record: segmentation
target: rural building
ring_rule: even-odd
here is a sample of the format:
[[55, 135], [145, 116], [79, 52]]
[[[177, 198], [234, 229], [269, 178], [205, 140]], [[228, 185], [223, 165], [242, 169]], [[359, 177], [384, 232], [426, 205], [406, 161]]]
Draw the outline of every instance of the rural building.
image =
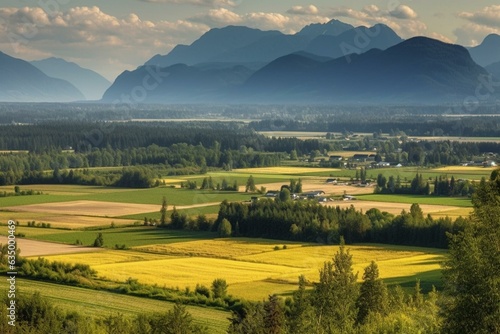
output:
[[352, 161], [363, 162], [370, 162], [375, 160], [375, 158], [376, 154], [370, 153], [372, 154], [356, 154], [352, 157]]
[[330, 162], [338, 161], [342, 161], [343, 159], [343, 157], [339, 155], [333, 155], [329, 157]]

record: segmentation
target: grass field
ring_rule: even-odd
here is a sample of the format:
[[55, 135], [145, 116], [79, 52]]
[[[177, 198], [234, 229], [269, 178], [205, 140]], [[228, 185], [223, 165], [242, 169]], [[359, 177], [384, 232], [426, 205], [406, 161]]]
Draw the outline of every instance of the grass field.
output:
[[[97, 319], [110, 315], [122, 314], [126, 316], [135, 316], [142, 314], [164, 313], [172, 309], [174, 304], [169, 302], [143, 298], [81, 288], [21, 279], [16, 279], [17, 287], [21, 293], [27, 294], [31, 294], [37, 291], [59, 308], [76, 311], [83, 315]], [[208, 327], [210, 333], [216, 334], [225, 332], [229, 325], [228, 317], [230, 316], [229, 312], [209, 308], [194, 306], [186, 306], [187, 311], [192, 315], [195, 323], [199, 325]], [[6, 291], [1, 291], [2, 295], [6, 295]]]
[[356, 197], [360, 200], [367, 201], [388, 202], [399, 203], [403, 203], [414, 204], [412, 203], [435, 205], [441, 205], [459, 207], [472, 207], [472, 203], [470, 198], [444, 197], [425, 196], [415, 195], [397, 195], [375, 194], [371, 194], [369, 195], [360, 195]]
[[330, 172], [339, 171], [339, 169], [327, 168], [320, 168], [298, 167], [289, 167], [284, 166], [280, 167], [270, 167], [254, 168], [236, 169], [232, 171], [235, 172], [244, 173], [248, 174], [252, 173], [257, 174], [271, 174], [277, 175], [281, 174], [290, 175], [306, 175], [310, 173], [321, 172]]
[[[43, 241], [70, 244], [75, 244], [76, 240], [80, 240], [85, 245], [92, 245], [98, 233], [102, 233], [104, 240], [104, 246], [112, 248], [117, 244], [122, 245], [124, 244], [129, 247], [141, 246], [151, 244], [164, 244], [202, 239], [210, 239], [214, 237], [216, 233], [207, 232], [185, 231], [171, 231], [152, 227], [148, 227], [110, 228], [98, 231], [94, 230], [85, 230], [73, 231], [53, 229], [34, 228], [23, 226], [18, 226], [15, 232], [25, 234], [26, 238]], [[0, 233], [0, 235], [7, 235], [7, 229], [5, 228]]]
[[[304, 274], [311, 281], [317, 281], [320, 269], [325, 261], [329, 261], [338, 250], [338, 246], [326, 246], [257, 239], [215, 239], [213, 240], [195, 240], [177, 243], [143, 246], [127, 251], [106, 250], [96, 254], [90, 253], [72, 254], [46, 257], [50, 260], [87, 263], [97, 270], [99, 276], [115, 281], [126, 281], [130, 276], [144, 283], [162, 286], [183, 288], [187, 286], [193, 288], [198, 284], [209, 286], [215, 278], [225, 278], [229, 285], [229, 292], [236, 296], [252, 300], [262, 300], [272, 293], [287, 294], [296, 289], [297, 276]], [[415, 282], [415, 278], [421, 278], [426, 287], [441, 285], [439, 277], [428, 274], [439, 269], [445, 250], [379, 245], [357, 245], [348, 247], [353, 257], [354, 269], [360, 273], [359, 280], [364, 269], [372, 259], [378, 262], [382, 278], [391, 280], [393, 284], [399, 283], [410, 284]], [[276, 245], [281, 250], [273, 250]], [[288, 245], [286, 249], [282, 249], [284, 244]]]

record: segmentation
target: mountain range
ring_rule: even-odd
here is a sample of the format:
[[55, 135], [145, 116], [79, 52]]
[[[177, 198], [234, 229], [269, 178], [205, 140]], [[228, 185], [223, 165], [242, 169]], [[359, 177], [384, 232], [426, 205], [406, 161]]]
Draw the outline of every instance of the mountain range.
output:
[[362, 53], [374, 48], [385, 49], [401, 42], [401, 38], [388, 27], [380, 24], [370, 28], [360, 27], [355, 28], [336, 20], [333, 20], [325, 24], [313, 24], [305, 27], [299, 32], [293, 35], [287, 35], [277, 31], [263, 31], [246, 27], [234, 26], [212, 29], [190, 45], [178, 45], [166, 56], [157, 55], [145, 63], [146, 66], [156, 66], [165, 67], [180, 63], [191, 65], [206, 63], [230, 63], [234, 65], [265, 64], [285, 55], [301, 51], [332, 58], [340, 57], [346, 53]]
[[[424, 37], [417, 37], [400, 43], [385, 50], [376, 49], [360, 54], [353, 54], [333, 59], [304, 52], [293, 53], [274, 60], [257, 71], [253, 71], [241, 65], [223, 69], [211, 69], [201, 70], [193, 66], [178, 64], [163, 68], [164, 81], [155, 89], [147, 93], [147, 101], [154, 103], [206, 102], [245, 103], [356, 103], [379, 102], [383, 103], [430, 102], [434, 103], [456, 101], [474, 93], [480, 75], [488, 75], [487, 71], [473, 61], [467, 49], [461, 46], [448, 44]], [[105, 101], [117, 100], [121, 94], [130, 93], [153, 68], [147, 65], [133, 71], [122, 74], [104, 96]]]
[[107, 89], [111, 86], [111, 82], [110, 82], [99, 74], [91, 70], [83, 68], [76, 64], [59, 58], [50, 58], [37, 61], [32, 61], [31, 64], [38, 68], [48, 76], [51, 77], [64, 80], [75, 86], [84, 96], [88, 100], [100, 100]]
[[[295, 34], [284, 34], [278, 31], [264, 31], [241, 26], [233, 26], [211, 29], [190, 45], [179, 45], [166, 55], [156, 55], [134, 70], [121, 73], [112, 84], [98, 74], [62, 59], [51, 58], [30, 63], [0, 53], [0, 101], [53, 101], [57, 102], [101, 99], [106, 103], [122, 102], [145, 103], [400, 103], [429, 103], [456, 102], [474, 94], [482, 76], [490, 73], [500, 79], [500, 36], [491, 34], [477, 47], [466, 48], [423, 37], [404, 40], [386, 25], [378, 24], [371, 27], [355, 27], [337, 20], [324, 23], [310, 24]], [[492, 98], [496, 100], [499, 96], [497, 91]]]
[[50, 77], [26, 61], [9, 56], [7, 54], [0, 52], [0, 101], [7, 102], [69, 102], [83, 100], [85, 99], [84, 95], [73, 85], [67, 81]]

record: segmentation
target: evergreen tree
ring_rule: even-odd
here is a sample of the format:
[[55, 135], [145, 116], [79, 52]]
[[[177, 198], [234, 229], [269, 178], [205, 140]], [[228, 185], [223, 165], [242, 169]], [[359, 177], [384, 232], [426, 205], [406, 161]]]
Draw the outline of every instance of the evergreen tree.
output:
[[315, 323], [314, 318], [314, 311], [311, 304], [310, 300], [306, 291], [306, 279], [304, 275], [299, 276], [299, 285], [298, 290], [293, 293], [292, 302], [289, 319], [289, 332], [292, 334], [301, 334], [309, 332], [315, 332], [313, 327]]
[[166, 225], [167, 219], [167, 201], [165, 196], [163, 196], [162, 200], [162, 204], [160, 212], [161, 214], [160, 220], [160, 224], [163, 226]]
[[256, 190], [255, 182], [253, 177], [251, 174], [247, 181], [246, 185], [245, 192], [255, 192]]
[[264, 312], [265, 310], [264, 320], [265, 332], [269, 334], [282, 334], [287, 333], [285, 323], [285, 316], [281, 305], [280, 305], [278, 297], [275, 295], [270, 295], [268, 301], [264, 305]]
[[360, 294], [357, 301], [358, 312], [357, 319], [358, 323], [363, 323], [370, 313], [377, 313], [384, 314], [388, 309], [388, 295], [387, 288], [383, 282], [379, 278], [379, 271], [377, 265], [373, 260], [370, 265], [365, 268], [363, 276], [363, 282], [360, 288]]
[[489, 182], [482, 180], [473, 198], [474, 210], [472, 216], [472, 222], [466, 226], [463, 232], [450, 236], [450, 250], [448, 258], [445, 264], [446, 291], [451, 300], [445, 310], [444, 333], [500, 333], [500, 178], [500, 174], [498, 170], [492, 173]]
[[323, 332], [330, 333], [353, 333], [357, 314], [356, 301], [360, 292], [356, 283], [357, 275], [353, 273], [352, 264], [352, 255], [350, 255], [348, 250], [346, 251], [343, 237], [341, 237], [341, 242], [339, 250], [334, 257], [333, 261], [325, 262], [324, 266], [320, 271], [320, 279], [314, 290], [314, 304], [316, 313], [317, 325]]

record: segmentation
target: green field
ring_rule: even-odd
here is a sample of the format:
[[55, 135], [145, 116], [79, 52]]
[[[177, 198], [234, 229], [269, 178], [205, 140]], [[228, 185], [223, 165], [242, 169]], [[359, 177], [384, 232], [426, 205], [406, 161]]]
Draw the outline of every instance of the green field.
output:
[[[23, 226], [19, 226], [16, 230], [17, 233], [25, 234], [26, 238], [42, 241], [70, 244], [75, 244], [76, 240], [80, 240], [85, 245], [92, 245], [98, 233], [102, 233], [105, 247], [113, 248], [116, 244], [121, 245], [125, 244], [128, 247], [132, 247], [153, 244], [164, 244], [189, 241], [203, 239], [210, 239], [215, 237], [215, 233], [209, 232], [187, 231], [173, 231], [151, 227], [147, 227], [109, 228], [102, 230], [82, 230], [76, 231], [53, 229], [34, 228]], [[7, 235], [7, 229], [5, 228], [0, 233], [2, 235]]]
[[[215, 215], [218, 213], [220, 206], [219, 204], [215, 205], [212, 205], [200, 207], [186, 209], [182, 209], [176, 210], [180, 213], [184, 213], [189, 217], [195, 217], [199, 215]], [[117, 217], [123, 219], [133, 219], [139, 221], [143, 221], [145, 217], [149, 219], [155, 219], [159, 220], [161, 215], [159, 211], [143, 214], [130, 215]], [[167, 210], [167, 215], [171, 214], [173, 210], [171, 209]]]
[[456, 198], [458, 197], [438, 197], [418, 195], [405, 195], [373, 194], [368, 195], [359, 195], [356, 197], [360, 200], [372, 201], [387, 202], [403, 203], [414, 204], [412, 203], [435, 205], [443, 205], [461, 207], [472, 207], [472, 203], [470, 198], [464, 197]]
[[[31, 294], [37, 291], [59, 308], [78, 312], [83, 315], [98, 319], [110, 315], [122, 314], [126, 316], [135, 316], [141, 314], [163, 313], [172, 309], [174, 304], [170, 302], [124, 295], [107, 292], [36, 281], [21, 279], [16, 279], [17, 287], [21, 293], [27, 294]], [[221, 333], [225, 331], [229, 325], [228, 317], [230, 316], [229, 312], [219, 310], [211, 308], [192, 306], [186, 306], [187, 311], [192, 315], [195, 323], [199, 325], [208, 327], [210, 333]], [[1, 291], [2, 295], [6, 295], [5, 291]]]

